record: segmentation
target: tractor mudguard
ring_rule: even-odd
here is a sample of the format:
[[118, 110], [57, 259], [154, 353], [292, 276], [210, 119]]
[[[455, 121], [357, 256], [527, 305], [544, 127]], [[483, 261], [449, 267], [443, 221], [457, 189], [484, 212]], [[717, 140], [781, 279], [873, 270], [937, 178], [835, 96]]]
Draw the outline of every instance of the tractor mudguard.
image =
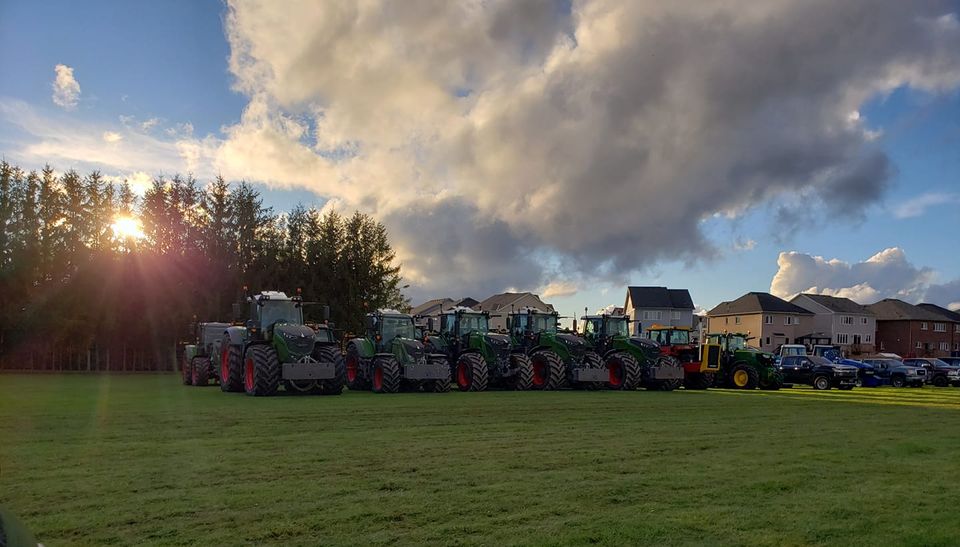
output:
[[374, 357], [376, 353], [373, 343], [369, 340], [365, 338], [356, 338], [349, 341], [348, 345], [354, 345], [356, 348], [361, 358], [370, 359]]
[[[230, 345], [237, 346], [242, 346], [247, 336], [246, 328], [241, 326], [231, 326], [226, 329], [223, 340]], [[223, 342], [221, 342], [221, 349], [222, 347]]]
[[197, 356], [198, 352], [197, 350], [198, 346], [192, 344], [186, 345], [184, 350], [185, 360], [189, 362], [192, 359]]

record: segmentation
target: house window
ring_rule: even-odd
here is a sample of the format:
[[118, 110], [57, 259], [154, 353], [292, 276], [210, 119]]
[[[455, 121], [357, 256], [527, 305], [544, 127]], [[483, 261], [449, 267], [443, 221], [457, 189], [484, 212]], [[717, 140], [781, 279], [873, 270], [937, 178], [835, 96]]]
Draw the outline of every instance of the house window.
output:
[[934, 331], [937, 332], [946, 332], [946, 324], [944, 323], [934, 323]]
[[915, 345], [915, 349], [922, 349], [922, 343], [919, 341], [917, 341]]
[[766, 345], [768, 345], [769, 346], [771, 342], [770, 341], [770, 337], [767, 337], [766, 340]]
[[853, 325], [854, 323], [854, 318], [851, 316], [842, 316], [841, 319], [841, 323], [845, 325]]
[[871, 343], [872, 341], [872, 335], [870, 334], [865, 334], [864, 337], [864, 342], [867, 343]]
[[741, 325], [741, 318], [740, 316], [736, 316], [735, 319], [735, 324], [739, 325], [740, 323]]
[[862, 317], [861, 320], [861, 324], [865, 325], [868, 324], [868, 318], [866, 317]]
[[949, 343], [945, 342], [941, 342], [939, 345], [939, 349], [943, 351], [949, 351]]
[[771, 315], [765, 315], [764, 318], [764, 324], [768, 325], [772, 325], [773, 323], [773, 316]]
[[960, 351], [960, 343], [955, 343], [954, 346], [954, 351]]
[[849, 344], [850, 342], [850, 335], [845, 333], [838, 333], [836, 336], [836, 343], [839, 344]]
[[672, 311], [671, 314], [671, 318], [674, 320], [679, 320], [681, 317], [681, 312], [677, 311]]
[[799, 323], [799, 318], [797, 317], [789, 316], [785, 316], [784, 321], [784, 325], [798, 325]]
[[729, 323], [729, 317], [725, 317], [724, 320], [725, 321], [725, 325], [728, 325]]
[[880, 341], [880, 349], [881, 351], [885, 350], [884, 344], [883, 341]]
[[921, 330], [927, 330], [927, 323], [925, 322], [921, 322], [920, 327]]
[[648, 310], [643, 312], [643, 316], [644, 320], [661, 320], [661, 313], [659, 310], [653, 311]]
[[955, 332], [960, 333], [960, 324], [957, 324], [955, 328]]

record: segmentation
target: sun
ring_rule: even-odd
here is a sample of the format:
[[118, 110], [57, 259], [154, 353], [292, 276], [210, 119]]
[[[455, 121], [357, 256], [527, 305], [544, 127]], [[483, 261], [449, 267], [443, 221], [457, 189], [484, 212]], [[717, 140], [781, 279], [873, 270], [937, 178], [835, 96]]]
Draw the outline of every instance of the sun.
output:
[[140, 220], [136, 218], [127, 216], [117, 216], [111, 226], [114, 234], [114, 238], [119, 240], [136, 239], [140, 239], [144, 237]]

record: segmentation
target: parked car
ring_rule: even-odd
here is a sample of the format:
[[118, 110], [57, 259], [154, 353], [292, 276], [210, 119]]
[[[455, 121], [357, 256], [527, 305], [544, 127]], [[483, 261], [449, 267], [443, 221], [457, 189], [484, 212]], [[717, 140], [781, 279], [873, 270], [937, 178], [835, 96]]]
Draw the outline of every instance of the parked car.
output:
[[926, 370], [922, 367], [907, 365], [900, 360], [891, 358], [880, 357], [878, 358], [870, 358], [864, 359], [864, 363], [874, 366], [875, 378], [886, 384], [899, 388], [907, 386], [914, 387], [922, 387], [925, 382], [926, 376]]
[[904, 364], [923, 367], [927, 372], [927, 382], [939, 387], [945, 387], [949, 385], [956, 387], [960, 387], [960, 367], [954, 367], [940, 359], [934, 358], [908, 358], [904, 360]]
[[854, 388], [858, 379], [858, 368], [853, 366], [834, 363], [820, 356], [787, 356], [782, 359], [780, 368], [783, 375], [785, 384], [801, 384], [810, 385], [819, 390], [829, 390], [832, 386], [842, 390], [849, 390]]
[[960, 367], [960, 357], [942, 357], [941, 360], [953, 366]]

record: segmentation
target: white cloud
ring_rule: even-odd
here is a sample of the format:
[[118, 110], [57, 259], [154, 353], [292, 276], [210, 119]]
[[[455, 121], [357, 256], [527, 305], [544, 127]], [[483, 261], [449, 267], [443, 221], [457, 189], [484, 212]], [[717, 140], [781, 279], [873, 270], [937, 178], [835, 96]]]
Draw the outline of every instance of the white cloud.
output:
[[771, 283], [770, 293], [787, 299], [798, 293], [803, 292], [845, 297], [863, 304], [871, 303], [884, 298], [898, 298], [911, 302], [928, 301], [943, 305], [960, 298], [960, 279], [943, 284], [935, 283], [936, 277], [932, 269], [916, 266], [909, 261], [902, 249], [896, 247], [886, 249], [861, 262], [850, 263], [837, 259], [830, 259], [797, 252], [781, 252], [778, 258], [778, 269]]
[[66, 110], [73, 110], [77, 105], [81, 91], [80, 86], [73, 74], [73, 68], [62, 64], [55, 65], [55, 78], [52, 84], [53, 91], [52, 100], [56, 105]]
[[757, 243], [754, 239], [745, 239], [739, 237], [734, 241], [733, 246], [734, 250], [739, 251], [748, 251], [752, 250], [756, 247]]
[[573, 283], [564, 281], [554, 281], [539, 289], [542, 298], [549, 298], [571, 296], [577, 293], [579, 289], [577, 285]]
[[115, 143], [120, 141], [124, 138], [122, 135], [116, 132], [112, 131], [105, 131], [102, 136], [103, 140], [108, 143]]
[[161, 119], [156, 117], [152, 117], [140, 123], [140, 127], [143, 132], [148, 132], [156, 126], [161, 123]]
[[901, 219], [911, 218], [921, 216], [926, 213], [926, 210], [931, 207], [943, 205], [956, 204], [960, 203], [960, 194], [954, 193], [933, 192], [923, 194], [907, 200], [895, 207], [893, 212], [895, 217]]

